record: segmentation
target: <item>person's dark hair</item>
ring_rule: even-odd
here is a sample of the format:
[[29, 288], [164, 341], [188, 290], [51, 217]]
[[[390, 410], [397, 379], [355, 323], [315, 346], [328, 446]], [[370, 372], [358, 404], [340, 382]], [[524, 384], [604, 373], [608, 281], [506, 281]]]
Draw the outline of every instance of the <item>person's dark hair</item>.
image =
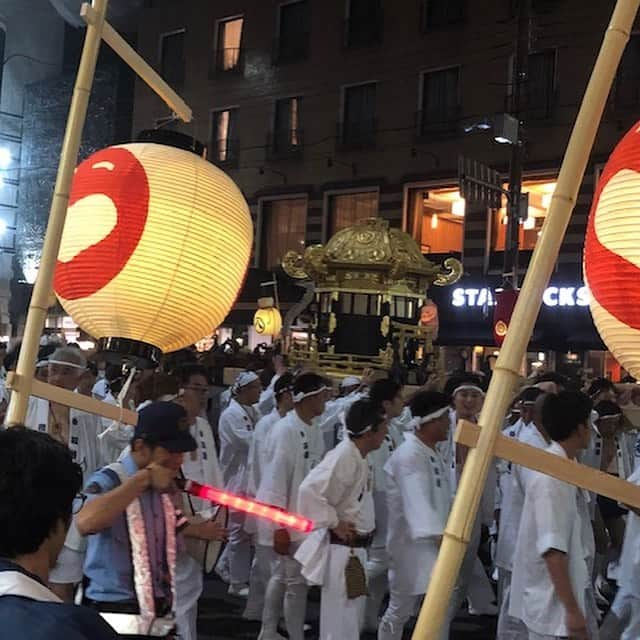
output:
[[179, 380], [181, 385], [188, 384], [193, 376], [202, 376], [209, 384], [209, 376], [206, 368], [201, 365], [189, 363], [180, 368], [179, 373]]
[[277, 399], [286, 392], [292, 390], [292, 386], [294, 379], [294, 375], [290, 372], [286, 372], [280, 376], [274, 385], [274, 394]]
[[600, 393], [604, 391], [615, 391], [615, 387], [613, 383], [609, 380], [605, 378], [595, 378], [591, 383], [588, 389], [587, 394], [590, 398], [593, 398]]
[[539, 396], [543, 394], [543, 390], [537, 387], [527, 387], [521, 391], [517, 399], [518, 401], [529, 404], [529, 403], [533, 404]]
[[433, 391], [422, 391], [415, 394], [409, 402], [409, 406], [412, 416], [417, 417], [422, 417], [449, 406], [451, 400], [449, 396], [444, 393]]
[[36, 552], [53, 530], [60, 519], [68, 526], [71, 517], [73, 501], [82, 485], [82, 472], [80, 466], [74, 462], [69, 449], [46, 434], [19, 427], [14, 427], [0, 432], [0, 557], [14, 558]]
[[98, 374], [98, 369], [97, 364], [93, 361], [88, 361], [87, 363], [87, 367], [86, 367], [89, 372], [95, 376], [99, 375]]
[[369, 399], [362, 399], [353, 403], [347, 413], [345, 422], [348, 435], [352, 439], [356, 439], [364, 435], [370, 431], [376, 432], [381, 424], [385, 421], [385, 416], [381, 406], [375, 404]]
[[462, 385], [473, 385], [479, 387], [481, 390], [486, 391], [486, 383], [482, 376], [475, 373], [467, 372], [463, 372], [453, 375], [448, 379], [443, 390], [444, 394], [450, 397], [452, 396], [455, 389]]
[[5, 356], [3, 361], [3, 365], [6, 371], [11, 371], [15, 370], [19, 356], [21, 347], [21, 342], [17, 342], [12, 348], [8, 350]]
[[375, 404], [382, 407], [384, 401], [392, 402], [395, 398], [402, 388], [402, 385], [391, 379], [389, 378], [375, 381], [371, 386], [369, 390], [369, 399]]
[[323, 386], [327, 385], [326, 379], [316, 373], [310, 372], [305, 372], [296, 376], [293, 382], [293, 389], [294, 393], [308, 393], [316, 390]]
[[557, 394], [547, 394], [542, 409], [542, 420], [544, 428], [552, 440], [559, 441], [567, 440], [577, 429], [580, 424], [588, 424], [593, 406], [591, 399], [585, 393], [574, 391], [562, 391]]
[[622, 415], [622, 410], [619, 405], [615, 402], [608, 400], [602, 400], [595, 405], [594, 409], [598, 414], [599, 417], [613, 416], [618, 415]]
[[559, 386], [563, 388], [567, 387], [569, 383], [567, 377], [559, 373], [553, 371], [549, 371], [541, 374], [536, 377], [534, 381], [535, 384], [543, 382], [552, 382]]

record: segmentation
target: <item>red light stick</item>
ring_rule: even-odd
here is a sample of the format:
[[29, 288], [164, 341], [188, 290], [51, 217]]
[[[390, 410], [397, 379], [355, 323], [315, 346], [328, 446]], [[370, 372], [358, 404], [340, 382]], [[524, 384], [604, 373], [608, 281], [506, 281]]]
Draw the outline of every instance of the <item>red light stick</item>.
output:
[[304, 532], [311, 532], [314, 527], [314, 522], [297, 514], [291, 513], [279, 508], [257, 501], [245, 498], [220, 490], [208, 485], [204, 485], [191, 480], [184, 480], [183, 490], [196, 497], [265, 519], [284, 526]]

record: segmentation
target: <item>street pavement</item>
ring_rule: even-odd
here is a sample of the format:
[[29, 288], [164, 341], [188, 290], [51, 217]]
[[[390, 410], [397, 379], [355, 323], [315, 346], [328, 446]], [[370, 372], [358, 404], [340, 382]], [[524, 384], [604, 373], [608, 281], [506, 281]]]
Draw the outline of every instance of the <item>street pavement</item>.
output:
[[[217, 578], [205, 579], [205, 591], [200, 601], [198, 625], [199, 633], [199, 640], [256, 640], [260, 627], [259, 623], [243, 620], [242, 614], [246, 600], [227, 595], [227, 585]], [[484, 616], [471, 616], [461, 613], [454, 622], [450, 640], [491, 640], [495, 638], [495, 618]], [[311, 589], [307, 616], [312, 628], [307, 634], [307, 640], [317, 640], [318, 634], [319, 590]], [[362, 640], [375, 640], [375, 634], [362, 634]], [[406, 632], [405, 638], [410, 638], [410, 633]]]

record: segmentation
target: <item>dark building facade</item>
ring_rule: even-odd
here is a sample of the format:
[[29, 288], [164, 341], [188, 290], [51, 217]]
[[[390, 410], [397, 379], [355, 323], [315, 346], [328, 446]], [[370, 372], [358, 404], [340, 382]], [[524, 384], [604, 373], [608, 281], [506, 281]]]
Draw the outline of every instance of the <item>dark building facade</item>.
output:
[[[169, 124], [208, 143], [208, 158], [229, 173], [242, 189], [250, 205], [256, 228], [253, 269], [277, 273], [283, 252], [326, 241], [336, 231], [369, 216], [380, 216], [411, 234], [431, 260], [438, 262], [451, 255], [462, 259], [466, 277], [455, 288], [434, 293], [440, 307], [441, 343], [456, 346], [483, 347], [482, 358], [492, 343], [491, 303], [478, 303], [481, 289], [492, 291], [501, 283], [507, 212], [505, 206], [493, 210], [465, 205], [458, 190], [457, 169], [460, 154], [498, 170], [508, 180], [511, 146], [494, 142], [500, 115], [513, 110], [514, 70], [519, 4], [517, 0], [295, 0], [287, 3], [270, 0], [191, 0], [187, 2], [148, 0], [141, 14], [138, 49], [169, 80], [195, 110], [193, 124]], [[576, 0], [530, 0], [527, 28], [527, 76], [522, 80], [519, 111], [524, 145], [523, 191], [529, 194], [528, 209], [519, 226], [521, 274], [527, 265], [541, 229], [570, 131], [614, 4]], [[547, 315], [543, 312], [533, 341], [535, 359], [546, 350], [568, 354], [602, 349], [581, 296], [583, 242], [590, 203], [599, 172], [618, 139], [636, 120], [640, 104], [640, 36], [633, 35], [625, 53], [552, 279]], [[134, 132], [167, 122], [168, 110], [141, 82], [137, 82], [134, 111]], [[543, 325], [559, 320], [570, 326], [561, 340]], [[604, 370], [606, 355], [595, 357], [593, 369]], [[249, 315], [234, 310], [234, 321], [250, 323]], [[473, 304], [455, 304], [474, 296]], [[252, 305], [241, 295], [239, 305]]]

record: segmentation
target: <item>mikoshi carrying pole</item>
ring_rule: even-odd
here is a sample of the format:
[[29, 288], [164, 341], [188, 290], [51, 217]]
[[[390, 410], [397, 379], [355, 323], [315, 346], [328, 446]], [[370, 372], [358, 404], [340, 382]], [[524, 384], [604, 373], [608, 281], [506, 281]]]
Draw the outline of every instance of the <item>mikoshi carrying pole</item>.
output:
[[102, 30], [109, 0], [93, 0], [93, 8], [97, 16], [96, 23], [88, 25], [72, 98], [59, 164], [38, 273], [28, 311], [24, 335], [15, 373], [23, 382], [12, 392], [5, 423], [10, 426], [24, 423], [26, 415], [40, 339], [53, 293], [52, 287], [55, 268], [63, 232], [69, 200], [72, 181], [77, 160], [102, 37]]
[[567, 148], [541, 236], [536, 246], [511, 320], [510, 327], [496, 364], [484, 406], [479, 419], [481, 430], [477, 447], [469, 452], [443, 538], [441, 547], [413, 635], [412, 640], [431, 640], [437, 638], [444, 619], [463, 558], [467, 549], [490, 465], [493, 460], [495, 443], [519, 375], [519, 369], [526, 350], [541, 303], [543, 292], [549, 281], [577, 196], [610, 89], [638, 10], [640, 0], [618, 0], [582, 102]]

